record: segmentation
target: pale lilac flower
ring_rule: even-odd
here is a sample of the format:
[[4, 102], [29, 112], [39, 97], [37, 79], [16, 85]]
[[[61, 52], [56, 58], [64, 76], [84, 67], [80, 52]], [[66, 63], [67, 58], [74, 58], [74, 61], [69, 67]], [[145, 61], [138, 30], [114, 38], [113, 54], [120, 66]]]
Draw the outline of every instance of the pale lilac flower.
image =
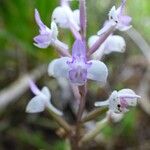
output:
[[127, 0], [122, 0], [121, 6], [120, 7], [116, 9], [116, 7], [114, 6], [112, 7], [109, 13], [109, 20], [112, 21], [113, 21], [117, 24], [116, 29], [120, 30], [121, 31], [125, 31], [131, 28], [132, 26], [130, 24], [132, 20], [133, 19], [129, 16], [123, 14], [124, 9], [126, 1]]
[[108, 15], [109, 16], [109, 20], [106, 21], [102, 29], [100, 29], [97, 33], [97, 35], [101, 35], [107, 32], [109, 29], [110, 28], [113, 26], [115, 26], [115, 29], [117, 29], [121, 31], [124, 31], [128, 30], [133, 26], [131, 25], [130, 24], [132, 20], [133, 19], [129, 16], [123, 14], [124, 9], [126, 1], [127, 0], [122, 0], [121, 6], [120, 7], [116, 9], [116, 8], [114, 5], [111, 9]]
[[132, 107], [131, 106], [133, 107], [137, 105], [137, 101], [139, 97], [140, 99], [140, 96], [136, 95], [134, 91], [130, 89], [123, 89], [121, 90], [117, 92], [118, 91], [113, 91], [108, 100], [101, 102], [97, 102], [96, 101], [95, 106], [108, 106], [109, 108], [109, 110], [113, 111], [115, 113], [124, 113], [128, 111], [128, 107]]
[[[107, 55], [113, 52], [118, 52], [123, 53], [125, 50], [126, 44], [124, 38], [120, 36], [116, 35], [110, 35], [97, 50], [92, 54], [92, 58], [96, 59], [100, 59], [103, 57], [101, 56]], [[99, 39], [99, 36], [95, 35], [94, 35], [90, 37], [88, 41], [89, 48], [90, 47], [92, 47], [95, 42]]]
[[76, 40], [73, 46], [72, 51], [72, 58], [67, 57], [63, 57], [58, 59], [56, 59], [49, 64], [48, 71], [49, 75], [51, 75], [55, 77], [62, 77], [66, 78], [72, 82], [70, 83], [73, 83], [79, 85], [84, 85], [88, 78], [89, 79], [94, 80], [103, 84], [105, 83], [108, 75], [108, 70], [106, 66], [103, 62], [96, 60], [91, 60], [87, 61], [86, 56], [86, 47], [85, 42], [84, 42], [80, 40]]
[[38, 113], [44, 111], [46, 107], [47, 108], [50, 109], [50, 110], [59, 115], [62, 115], [62, 112], [57, 109], [52, 105], [50, 101], [51, 97], [51, 94], [48, 88], [49, 87], [43, 87], [41, 91], [38, 88], [33, 81], [28, 82], [30, 83], [30, 87], [32, 92], [35, 94], [35, 97], [30, 100], [26, 108], [26, 112], [29, 113]]
[[40, 48], [46, 48], [50, 45], [56, 46], [60, 48], [67, 49], [68, 49], [68, 46], [62, 42], [57, 39], [58, 33], [58, 29], [56, 24], [53, 20], [51, 24], [51, 29], [49, 28], [45, 25], [43, 23], [40, 18], [40, 17], [39, 13], [37, 9], [35, 9], [35, 18], [36, 22], [40, 29], [39, 30], [40, 34], [34, 38], [35, 43], [33, 44], [36, 46]]
[[52, 20], [53, 20], [57, 23], [59, 27], [64, 28], [72, 28], [70, 29], [74, 28], [72, 29], [78, 31], [80, 30], [79, 15], [79, 11], [78, 9], [73, 11], [68, 4], [67, 6], [66, 3], [63, 3], [62, 5], [55, 8], [52, 14]]

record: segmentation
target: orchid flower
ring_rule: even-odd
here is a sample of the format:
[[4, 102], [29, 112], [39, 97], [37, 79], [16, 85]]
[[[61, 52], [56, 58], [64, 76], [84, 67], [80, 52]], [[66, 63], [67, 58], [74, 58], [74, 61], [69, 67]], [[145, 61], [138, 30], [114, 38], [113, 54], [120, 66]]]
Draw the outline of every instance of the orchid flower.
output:
[[116, 8], [114, 5], [111, 9], [108, 15], [109, 16], [109, 20], [106, 21], [102, 29], [97, 32], [97, 35], [101, 35], [105, 33], [106, 32], [108, 31], [111, 26], [115, 26], [115, 29], [117, 29], [121, 31], [125, 31], [130, 29], [133, 26], [131, 25], [130, 24], [132, 20], [133, 19], [129, 16], [123, 14], [124, 9], [126, 1], [127, 0], [122, 0], [121, 6], [120, 7], [116, 9]]
[[140, 96], [136, 95], [134, 91], [130, 89], [123, 89], [121, 90], [117, 92], [118, 91], [113, 91], [108, 100], [101, 102], [97, 102], [96, 101], [95, 106], [107, 106], [110, 108], [108, 109], [115, 113], [124, 113], [128, 111], [129, 110], [128, 107], [132, 106], [132, 107], [137, 105], [137, 101], [139, 97], [140, 99]]
[[112, 21], [116, 22], [117, 25], [116, 28], [117, 29], [121, 31], [125, 31], [131, 28], [132, 26], [130, 24], [132, 20], [133, 19], [129, 16], [123, 14], [124, 9], [126, 1], [127, 0], [122, 0], [121, 6], [120, 7], [116, 9], [115, 6], [112, 7], [109, 13], [109, 20], [114, 20]]
[[62, 42], [57, 39], [58, 33], [58, 29], [56, 24], [53, 20], [51, 24], [51, 29], [49, 28], [45, 25], [43, 23], [41, 20], [39, 13], [37, 9], [35, 9], [35, 18], [36, 22], [40, 29], [39, 30], [40, 34], [38, 36], [34, 37], [34, 41], [35, 41], [34, 45], [40, 48], [46, 48], [50, 45], [56, 46], [63, 49], [68, 49], [68, 46]]
[[53, 20], [57, 23], [59, 27], [64, 28], [70, 28], [74, 30], [78, 31], [80, 30], [79, 13], [79, 9], [72, 11], [69, 5], [69, 2], [65, 0], [64, 0], [61, 2], [61, 6], [55, 8], [52, 14], [52, 20]]
[[[103, 55], [107, 55], [113, 52], [118, 52], [123, 53], [125, 50], [126, 44], [124, 38], [120, 36], [116, 35], [110, 35], [97, 50], [92, 54], [92, 58], [97, 59], [101, 59]], [[88, 41], [89, 48], [90, 47], [92, 47], [95, 42], [99, 39], [99, 36], [95, 35], [94, 35], [90, 37]]]
[[51, 94], [48, 88], [47, 87], [43, 87], [41, 91], [38, 88], [33, 81], [31, 81], [29, 82], [31, 90], [35, 95], [35, 97], [30, 100], [26, 108], [26, 112], [29, 113], [38, 113], [44, 111], [46, 107], [47, 108], [50, 109], [50, 110], [59, 115], [62, 115], [62, 112], [57, 109], [52, 105], [50, 101], [51, 97]]
[[104, 84], [106, 81], [108, 74], [108, 70], [106, 66], [103, 62], [96, 60], [91, 60], [87, 61], [86, 56], [86, 46], [84, 41], [80, 40], [76, 40], [74, 43], [72, 50], [72, 58], [67, 57], [63, 57], [58, 59], [53, 60], [49, 65], [48, 70], [49, 75], [51, 75], [55, 77], [63, 77], [68, 79], [72, 83], [79, 85], [84, 85], [88, 79], [94, 80], [102, 84]]

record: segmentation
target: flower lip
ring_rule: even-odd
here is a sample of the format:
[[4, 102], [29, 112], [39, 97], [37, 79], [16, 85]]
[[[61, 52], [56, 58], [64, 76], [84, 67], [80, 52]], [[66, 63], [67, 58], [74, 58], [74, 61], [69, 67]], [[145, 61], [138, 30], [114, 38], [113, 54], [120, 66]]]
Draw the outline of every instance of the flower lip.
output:
[[80, 40], [76, 40], [73, 45], [72, 52], [72, 58], [67, 57], [63, 57], [55, 60], [51, 62], [48, 69], [49, 75], [53, 75], [55, 77], [63, 77], [68, 79], [74, 84], [80, 85], [84, 85], [87, 81], [87, 79], [98, 81], [98, 83], [104, 84], [106, 81], [108, 74], [108, 70], [106, 66], [103, 62], [97, 60], [93, 60], [87, 61], [86, 56], [86, 45], [85, 41]]

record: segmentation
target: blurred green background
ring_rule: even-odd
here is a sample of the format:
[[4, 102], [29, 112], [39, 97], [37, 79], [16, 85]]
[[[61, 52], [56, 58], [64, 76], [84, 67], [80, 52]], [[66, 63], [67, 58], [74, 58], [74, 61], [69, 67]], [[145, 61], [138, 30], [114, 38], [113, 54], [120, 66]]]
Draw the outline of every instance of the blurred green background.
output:
[[[3, 99], [1, 96], [2, 92], [7, 92], [8, 88], [15, 87], [13, 83], [36, 68], [44, 64], [47, 64], [58, 55], [53, 48], [49, 47], [46, 49], [39, 49], [33, 45], [33, 37], [38, 34], [38, 27], [35, 22], [34, 17], [34, 9], [37, 8], [41, 16], [43, 22], [50, 27], [51, 15], [55, 7], [59, 5], [59, 0], [0, 0], [0, 91], [0, 106]], [[69, 149], [68, 142], [61, 137], [59, 129], [46, 112], [39, 114], [30, 115], [25, 113], [25, 107], [33, 95], [29, 90], [25, 90], [22, 94], [8, 103], [4, 106], [0, 107], [0, 150], [65, 150]], [[110, 125], [103, 130], [104, 136], [98, 143], [86, 149], [100, 149], [116, 150], [120, 149], [125, 150], [150, 150], [150, 118], [144, 109], [145, 108], [140, 106], [131, 110], [120, 123]], [[115, 32], [125, 38], [127, 45], [127, 51], [123, 54], [114, 53], [106, 57], [104, 61], [108, 66], [109, 70], [109, 77], [110, 89], [119, 89], [128, 87], [137, 90], [140, 85], [140, 82], [143, 78], [149, 65], [147, 62], [140, 49], [126, 33]], [[133, 19], [132, 25], [150, 45], [150, 0], [127, 0], [127, 5], [126, 10]], [[88, 24], [87, 33], [88, 37], [96, 33], [102, 26], [107, 17], [108, 12], [113, 5], [119, 6], [120, 2], [119, 0], [87, 0], [87, 8]], [[59, 104], [61, 90], [55, 79], [48, 77], [48, 76], [45, 70], [44, 73], [39, 77], [37, 82], [40, 88], [41, 87], [46, 84], [54, 92], [52, 96], [53, 100], [57, 99], [56, 105], [66, 113], [66, 117], [69, 122], [73, 123], [74, 119], [74, 115], [70, 107], [70, 101], [65, 102], [65, 104]], [[98, 87], [92, 83], [89, 83], [88, 99], [87, 109], [90, 111], [94, 102], [98, 99], [108, 98], [107, 89], [103, 89]], [[59, 39], [67, 43], [71, 47], [74, 38], [68, 30], [60, 29]], [[129, 68], [134, 72], [133, 75], [126, 80], [118, 79], [117, 75], [122, 73], [124, 68]], [[72, 8], [77, 8], [78, 4], [78, 1], [72, 1]], [[18, 81], [15, 85], [18, 86], [19, 82]], [[149, 54], [150, 49], [147, 50]]]

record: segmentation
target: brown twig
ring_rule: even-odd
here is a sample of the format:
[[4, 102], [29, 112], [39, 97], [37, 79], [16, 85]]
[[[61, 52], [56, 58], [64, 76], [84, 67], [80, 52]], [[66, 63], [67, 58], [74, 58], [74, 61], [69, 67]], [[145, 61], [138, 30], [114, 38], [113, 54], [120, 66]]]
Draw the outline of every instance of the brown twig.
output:
[[99, 108], [97, 109], [96, 109], [91, 112], [84, 117], [81, 121], [83, 123], [87, 122], [94, 119], [103, 114], [109, 109], [107, 108]]
[[28, 88], [29, 86], [29, 79], [36, 80], [37, 80], [43, 76], [46, 72], [47, 68], [46, 70], [46, 65], [42, 65], [40, 66], [39, 66], [32, 71], [28, 74], [23, 75], [23, 76], [18, 79], [13, 83], [1, 91], [0, 92], [0, 108], [3, 108], [7, 106], [10, 102], [18, 100]]

